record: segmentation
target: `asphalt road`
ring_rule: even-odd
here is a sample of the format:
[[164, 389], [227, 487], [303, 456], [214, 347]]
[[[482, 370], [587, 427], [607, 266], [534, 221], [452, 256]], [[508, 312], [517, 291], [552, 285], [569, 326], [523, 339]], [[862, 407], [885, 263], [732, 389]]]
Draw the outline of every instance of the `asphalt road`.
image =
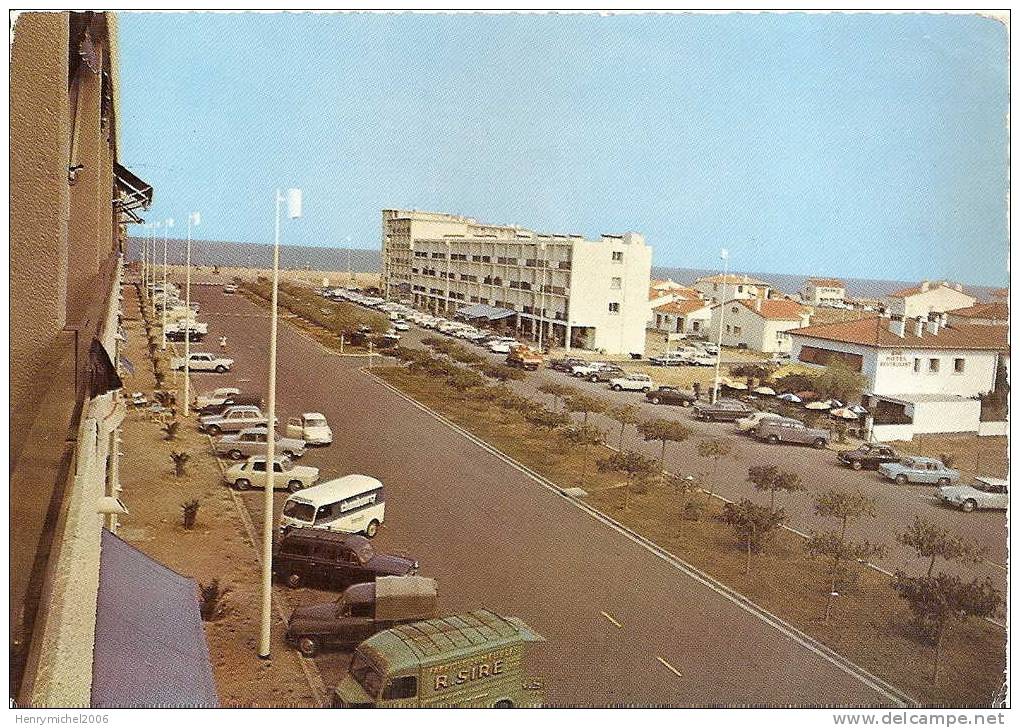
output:
[[[287, 325], [280, 325], [277, 412], [281, 420], [304, 411], [323, 411], [335, 432], [332, 446], [308, 451], [302, 462], [321, 467], [323, 479], [360, 472], [380, 478], [386, 485], [387, 519], [374, 543], [378, 550], [407, 552], [420, 560], [422, 574], [438, 578], [444, 611], [453, 612], [483, 607], [522, 618], [548, 639], [531, 651], [531, 674], [545, 678], [547, 703], [555, 705], [853, 705], [890, 703], [888, 696], [666, 561], [411, 404], [359, 370], [365, 359], [339, 357]], [[235, 383], [244, 390], [259, 391], [266, 381], [268, 316], [241, 296], [227, 296], [214, 287], [197, 286], [192, 292], [210, 326], [210, 342], [225, 332], [228, 352], [237, 362], [229, 375], [195, 374], [196, 391]], [[317, 659], [327, 685], [331, 687], [346, 666], [346, 656], [333, 654]], [[292, 593], [294, 604], [335, 599], [332, 593], [303, 590]], [[244, 496], [259, 528], [260, 492]], [[276, 494], [277, 510], [286, 495]]]

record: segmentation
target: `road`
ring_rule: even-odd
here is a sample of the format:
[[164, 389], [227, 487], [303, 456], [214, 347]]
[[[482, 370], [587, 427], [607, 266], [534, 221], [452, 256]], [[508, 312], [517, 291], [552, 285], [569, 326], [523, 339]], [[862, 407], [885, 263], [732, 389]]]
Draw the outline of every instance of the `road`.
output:
[[[842, 705], [889, 704], [889, 696], [670, 563], [439, 421], [360, 371], [364, 359], [339, 357], [284, 323], [279, 337], [278, 414], [281, 420], [309, 409], [325, 413], [336, 436], [332, 446], [308, 451], [302, 461], [322, 468], [324, 478], [364, 472], [386, 483], [387, 519], [374, 543], [378, 550], [407, 552], [421, 561], [421, 573], [438, 578], [444, 611], [453, 612], [483, 607], [522, 618], [548, 639], [532, 651], [531, 672], [545, 679], [547, 703], [554, 705]], [[210, 336], [228, 335], [228, 354], [236, 359], [235, 369], [228, 375], [196, 374], [196, 391], [235, 383], [248, 391], [261, 389], [266, 381], [267, 315], [241, 296], [227, 296], [214, 287], [196, 286], [192, 293], [210, 326]], [[317, 658], [327, 686], [333, 684], [347, 663], [343, 655]], [[292, 594], [295, 605], [335, 598], [331, 593], [302, 590]], [[261, 499], [257, 493], [243, 496], [257, 520]], [[275, 495], [278, 509], [286, 494]]]

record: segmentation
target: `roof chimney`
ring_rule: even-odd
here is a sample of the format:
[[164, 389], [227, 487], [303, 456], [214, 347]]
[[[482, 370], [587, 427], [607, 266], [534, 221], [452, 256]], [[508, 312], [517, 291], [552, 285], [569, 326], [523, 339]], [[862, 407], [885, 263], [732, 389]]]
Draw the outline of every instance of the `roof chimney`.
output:
[[762, 305], [760, 297], [755, 297], [755, 309], [757, 312], [761, 312], [761, 305]]
[[933, 335], [937, 335], [939, 331], [940, 327], [940, 315], [936, 315], [935, 318], [929, 318], [925, 323], [925, 328], [927, 332]]
[[891, 318], [888, 328], [890, 332], [899, 337], [903, 338], [905, 334], [905, 327], [906, 321], [902, 318]]
[[924, 322], [924, 318], [920, 316], [917, 316], [914, 322], [914, 328], [913, 332], [915, 336], [919, 338], [923, 336]]
[[921, 282], [920, 289], [923, 293], [924, 292], [928, 291], [930, 287], [930, 282], [927, 280], [925, 280]]

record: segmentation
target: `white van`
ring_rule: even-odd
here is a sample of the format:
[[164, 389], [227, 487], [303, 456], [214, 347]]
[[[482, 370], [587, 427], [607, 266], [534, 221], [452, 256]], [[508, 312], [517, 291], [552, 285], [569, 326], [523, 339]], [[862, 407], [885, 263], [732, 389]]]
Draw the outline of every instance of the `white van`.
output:
[[309, 527], [349, 533], [362, 533], [369, 538], [374, 537], [384, 520], [385, 505], [382, 482], [369, 476], [353, 474], [322, 483], [293, 494], [285, 502], [280, 521], [281, 533], [292, 527]]

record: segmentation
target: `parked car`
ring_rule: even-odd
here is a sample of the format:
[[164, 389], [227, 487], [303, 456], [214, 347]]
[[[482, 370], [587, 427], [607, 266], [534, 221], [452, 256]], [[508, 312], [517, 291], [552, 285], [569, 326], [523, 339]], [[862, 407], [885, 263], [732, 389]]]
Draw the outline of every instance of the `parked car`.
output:
[[[268, 429], [264, 426], [249, 427], [233, 434], [224, 435], [215, 442], [214, 449], [218, 456], [225, 456], [234, 460], [238, 460], [265, 452], [268, 434]], [[300, 458], [305, 453], [305, 442], [299, 439], [283, 437], [274, 431], [276, 451], [292, 459]]]
[[715, 366], [718, 362], [718, 356], [704, 351], [697, 351], [687, 357], [687, 363], [696, 366]]
[[493, 353], [502, 354], [509, 354], [512, 347], [520, 345], [515, 340], [511, 339], [497, 339], [492, 341], [487, 345], [489, 350]]
[[412, 558], [401, 555], [377, 554], [368, 539], [359, 535], [313, 528], [292, 528], [282, 535], [273, 548], [272, 573], [293, 589], [309, 581], [328, 588], [338, 589], [357, 583], [370, 582], [381, 576], [403, 576], [417, 574], [419, 563]]
[[828, 444], [830, 437], [828, 431], [817, 428], [809, 427], [799, 421], [788, 418], [768, 418], [756, 424], [754, 436], [771, 444], [785, 443], [808, 444], [818, 448], [823, 448]]
[[714, 403], [695, 404], [693, 411], [694, 417], [707, 421], [733, 421], [751, 414], [756, 411], [742, 401], [726, 398], [720, 398]]
[[588, 376], [592, 373], [604, 367], [615, 366], [605, 362], [595, 361], [582, 361], [581, 363], [573, 365], [568, 371], [573, 377], [584, 378]]
[[227, 284], [222, 289], [223, 293], [228, 294], [235, 294], [238, 290], [238, 286], [234, 284]]
[[1004, 510], [1008, 509], [1008, 481], [1001, 479], [982, 476], [975, 478], [975, 484], [962, 484], [950, 486], [943, 486], [938, 489], [938, 498], [944, 504], [959, 508], [967, 513], [977, 509], [995, 509]]
[[206, 332], [196, 328], [168, 324], [165, 333], [167, 341], [178, 342], [183, 342], [186, 336], [190, 342], [200, 342], [205, 338]]
[[656, 389], [646, 392], [645, 396], [648, 401], [654, 404], [678, 405], [682, 407], [686, 407], [698, 401], [693, 392], [683, 390], [670, 386], [661, 386]]
[[782, 418], [782, 415], [768, 411], [756, 411], [746, 417], [735, 420], [736, 431], [741, 432], [748, 433], [753, 435], [756, 427], [762, 420], [777, 418]]
[[[224, 373], [230, 369], [235, 360], [229, 358], [216, 356], [210, 353], [200, 352], [198, 353], [191, 353], [188, 362], [188, 368], [192, 371], [213, 371], [217, 373]], [[179, 370], [183, 370], [185, 365], [185, 357], [173, 357], [171, 360], [171, 369]]]
[[289, 418], [286, 432], [288, 437], [303, 439], [307, 444], [320, 445], [328, 445], [332, 443], [333, 434], [324, 415], [317, 412], [309, 412], [297, 417]]
[[[313, 486], [319, 479], [319, 468], [294, 464], [287, 455], [274, 457], [274, 487], [284, 487], [292, 493]], [[253, 487], [265, 488], [267, 482], [266, 461], [265, 454], [250, 457], [245, 461], [233, 465], [224, 472], [223, 481], [241, 492]]]
[[261, 411], [259, 407], [250, 405], [234, 405], [225, 409], [221, 414], [200, 416], [198, 426], [200, 430], [214, 436], [227, 432], [236, 432], [253, 426], [269, 424], [267, 418]]
[[617, 391], [637, 391], [648, 392], [656, 386], [647, 374], [633, 373], [620, 377], [614, 377], [609, 380], [609, 385], [612, 390]]
[[404, 320], [398, 320], [393, 323], [393, 327], [396, 331], [401, 332], [405, 332], [410, 330], [410, 325]]
[[872, 443], [862, 443], [857, 449], [840, 451], [837, 456], [838, 462], [855, 470], [868, 469], [877, 470], [879, 466], [885, 463], [898, 463], [902, 459], [891, 446]]
[[225, 397], [221, 402], [217, 403], [208, 404], [200, 408], [199, 416], [217, 415], [221, 414], [230, 407], [237, 405], [247, 405], [262, 408], [265, 403], [261, 395], [255, 394], [237, 393]]
[[519, 345], [512, 348], [507, 356], [505, 362], [508, 366], [520, 368], [533, 371], [538, 369], [542, 363], [543, 357], [541, 353], [524, 345]]
[[211, 405], [218, 405], [224, 403], [229, 396], [240, 394], [240, 389], [233, 387], [221, 387], [213, 390], [204, 392], [196, 396], [193, 404], [195, 408], [200, 410]]
[[912, 483], [926, 483], [944, 486], [950, 485], [958, 481], [960, 475], [959, 471], [946, 467], [943, 461], [933, 458], [913, 456], [902, 459], [899, 463], [893, 462], [881, 464], [878, 469], [881, 475], [899, 484]]
[[681, 351], [673, 351], [648, 358], [649, 362], [656, 366], [684, 366], [687, 362], [687, 356]]
[[285, 640], [307, 657], [312, 657], [324, 648], [351, 648], [380, 631], [403, 624], [439, 617], [438, 590], [435, 579], [418, 576], [379, 576], [372, 582], [355, 584], [347, 588], [338, 600], [295, 608], [288, 619]]
[[564, 357], [550, 360], [549, 368], [559, 372], [571, 373], [574, 366], [582, 365], [586, 363], [585, 360], [574, 357]]
[[626, 376], [627, 372], [620, 367], [615, 365], [610, 364], [597, 369], [585, 377], [588, 381], [593, 383], [602, 382], [608, 382], [615, 378]]

